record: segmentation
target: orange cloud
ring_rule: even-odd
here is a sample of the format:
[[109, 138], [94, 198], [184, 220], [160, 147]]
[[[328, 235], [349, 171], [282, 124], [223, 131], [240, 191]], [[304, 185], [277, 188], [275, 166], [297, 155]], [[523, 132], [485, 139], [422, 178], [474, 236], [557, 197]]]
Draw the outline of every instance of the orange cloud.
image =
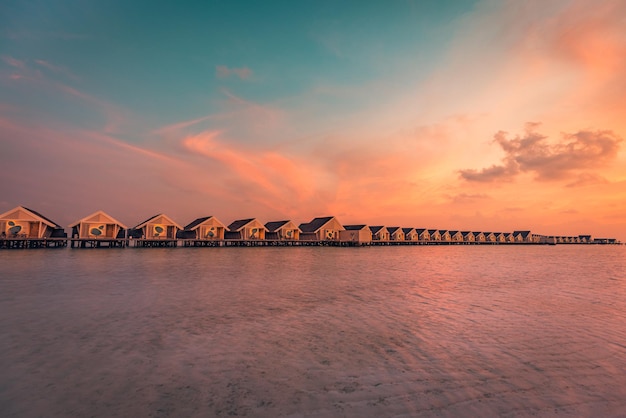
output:
[[[311, 190], [315, 189], [315, 185], [311, 176], [305, 174], [308, 164], [301, 160], [296, 161], [274, 152], [239, 149], [230, 146], [224, 141], [219, 140], [221, 131], [206, 131], [199, 134], [186, 136], [182, 141], [183, 146], [188, 150], [194, 153], [211, 159], [220, 163], [222, 169], [226, 169], [234, 176], [239, 188], [247, 190], [248, 196], [273, 208], [288, 207], [293, 207], [295, 203], [299, 203], [307, 199]], [[255, 186], [250, 189], [249, 185]]]

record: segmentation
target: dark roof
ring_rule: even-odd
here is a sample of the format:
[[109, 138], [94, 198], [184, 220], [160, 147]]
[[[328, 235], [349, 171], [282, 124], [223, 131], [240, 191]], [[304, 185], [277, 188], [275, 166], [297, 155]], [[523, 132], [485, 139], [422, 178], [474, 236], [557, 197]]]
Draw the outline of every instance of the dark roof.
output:
[[418, 233], [419, 234], [420, 234], [426, 231], [427, 233], [427, 230], [423, 228], [416, 228], [416, 230]]
[[410, 233], [411, 230], [414, 230], [414, 228], [402, 228], [402, 230], [405, 234]]
[[374, 235], [375, 234], [377, 233], [385, 226], [370, 226], [370, 229]]
[[480, 235], [481, 234], [485, 235], [481, 232], [472, 232], [472, 234], [476, 237]]
[[286, 220], [283, 220], [285, 221], [279, 221], [267, 222], [265, 225], [266, 229], [267, 227], [268, 232], [275, 232], [281, 227], [290, 221]]
[[131, 229], [136, 229], [141, 225], [148, 222], [153, 219], [157, 217], [162, 214], [158, 214], [149, 218], [142, 222], [141, 222]]
[[444, 234], [449, 231], [447, 230], [439, 230], [440, 234]]
[[345, 230], [361, 230], [367, 227], [367, 225], [344, 225]]
[[399, 229], [401, 228], [396, 226], [394, 227], [387, 227], [388, 230], [390, 234], [393, 234]]
[[299, 228], [300, 228], [303, 233], [313, 233], [317, 232], [320, 228], [334, 218], [330, 216], [328, 217], [322, 217], [314, 218], [311, 222], [307, 223], [300, 224]]
[[464, 235], [464, 236], [472, 233], [471, 231], [461, 231], [461, 234]]
[[227, 227], [229, 231], [235, 232], [239, 230], [249, 223], [255, 219], [256, 218], [251, 218], [247, 219], [237, 220], [234, 221]]
[[430, 229], [428, 230], [429, 234], [432, 234], [438, 232], [438, 230], [436, 229]]
[[213, 216], [205, 216], [207, 217], [198, 218], [191, 222], [191, 223], [184, 227], [185, 230], [190, 230], [196, 227], [205, 221], [212, 217]]
[[520, 234], [525, 238], [532, 232], [530, 231], [514, 231], [513, 234], [516, 235]]
[[38, 212], [29, 208], [21, 206], [25, 209], [31, 212], [37, 216], [53, 224], [58, 228], [64, 228], [58, 224], [50, 219], [44, 216]]
[[455, 235], [460, 231], [455, 230], [451, 230], [449, 231], [450, 235]]

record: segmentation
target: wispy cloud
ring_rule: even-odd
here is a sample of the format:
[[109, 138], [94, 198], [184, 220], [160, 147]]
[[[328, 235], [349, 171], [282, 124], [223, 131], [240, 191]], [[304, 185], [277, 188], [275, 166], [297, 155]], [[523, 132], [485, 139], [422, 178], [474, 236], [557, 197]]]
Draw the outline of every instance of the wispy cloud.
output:
[[221, 79], [225, 79], [230, 77], [235, 76], [242, 80], [246, 80], [251, 78], [253, 73], [251, 69], [247, 67], [235, 68], [231, 68], [227, 66], [223, 65], [217, 65], [216, 68], [216, 76]]
[[38, 65], [54, 73], [60, 74], [72, 80], [78, 80], [79, 78], [67, 68], [59, 65], [54, 64], [45, 60], [37, 59], [33, 61]]
[[15, 58], [10, 56], [2, 56], [2, 60], [7, 64], [12, 67], [19, 69], [23, 69], [22, 70], [26, 68], [26, 65], [24, 61]]
[[306, 162], [293, 157], [287, 157], [276, 152], [266, 151], [257, 151], [236, 146], [231, 142], [221, 139], [223, 133], [219, 131], [206, 131], [201, 133], [188, 136], [182, 139], [183, 146], [190, 152], [208, 158], [212, 161], [219, 163], [220, 170], [226, 170], [230, 175], [230, 179], [235, 181], [238, 189], [250, 198], [258, 201], [265, 205], [276, 209], [293, 207], [295, 202], [302, 202], [310, 197], [310, 193], [316, 189], [315, 180], [309, 175], [310, 167]]
[[[71, 82], [79, 79], [69, 69], [43, 60], [26, 61], [3, 55], [1, 59], [15, 71], [7, 76], [13, 82], [21, 88], [27, 90], [37, 90], [41, 92], [54, 92], [83, 105], [87, 105], [93, 111], [102, 115], [104, 119], [103, 133], [119, 133], [119, 128], [129, 120], [128, 112], [121, 107], [71, 86]], [[61, 81], [56, 77], [51, 77], [51, 73], [64, 75], [69, 80]]]
[[[579, 174], [585, 170], [598, 168], [614, 160], [617, 155], [622, 139], [611, 130], [595, 131], [581, 131], [569, 134], [565, 132], [557, 143], [550, 143], [547, 137], [535, 131], [536, 124], [528, 124], [524, 135], [509, 139], [506, 132], [501, 131], [495, 134], [493, 142], [499, 145], [505, 154], [501, 164], [479, 170], [473, 169], [460, 170], [460, 177], [468, 181], [487, 182], [502, 180], [510, 180], [519, 174], [528, 172], [535, 174], [537, 180], [552, 180], [565, 178], [571, 173]], [[590, 179], [588, 174], [583, 179]]]

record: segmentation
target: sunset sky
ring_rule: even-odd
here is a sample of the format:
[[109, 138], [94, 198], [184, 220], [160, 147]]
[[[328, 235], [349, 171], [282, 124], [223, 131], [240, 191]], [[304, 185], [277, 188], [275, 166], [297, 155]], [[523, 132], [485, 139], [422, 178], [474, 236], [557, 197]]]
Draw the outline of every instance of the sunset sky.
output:
[[423, 1], [202, 1], [190, 2], [128, 1], [37, 1], [3, 0], [0, 7], [0, 213], [23, 204], [65, 225], [101, 209], [130, 226], [161, 212], [184, 225], [199, 216], [215, 215], [226, 224], [238, 218], [256, 217], [263, 222], [284, 219], [305, 222], [316, 216], [334, 215], [344, 224], [361, 223], [411, 227], [497, 231], [524, 229], [547, 235], [589, 234], [626, 240], [626, 51], [626, 1], [553, 0]]

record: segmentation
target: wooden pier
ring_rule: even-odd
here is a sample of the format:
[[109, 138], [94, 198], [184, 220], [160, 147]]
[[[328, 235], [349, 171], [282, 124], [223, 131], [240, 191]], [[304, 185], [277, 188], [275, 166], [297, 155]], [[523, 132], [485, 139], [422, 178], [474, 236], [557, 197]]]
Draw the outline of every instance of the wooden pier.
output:
[[67, 238], [2, 238], [0, 241], [0, 249], [25, 249], [48, 248], [63, 248], [67, 247]]
[[128, 240], [124, 238], [125, 239], [104, 239], [82, 238], [70, 238], [71, 244], [71, 248], [124, 248], [128, 246]]
[[138, 248], [166, 248], [177, 247], [179, 240], [175, 239], [129, 239], [128, 242], [128, 246]]

